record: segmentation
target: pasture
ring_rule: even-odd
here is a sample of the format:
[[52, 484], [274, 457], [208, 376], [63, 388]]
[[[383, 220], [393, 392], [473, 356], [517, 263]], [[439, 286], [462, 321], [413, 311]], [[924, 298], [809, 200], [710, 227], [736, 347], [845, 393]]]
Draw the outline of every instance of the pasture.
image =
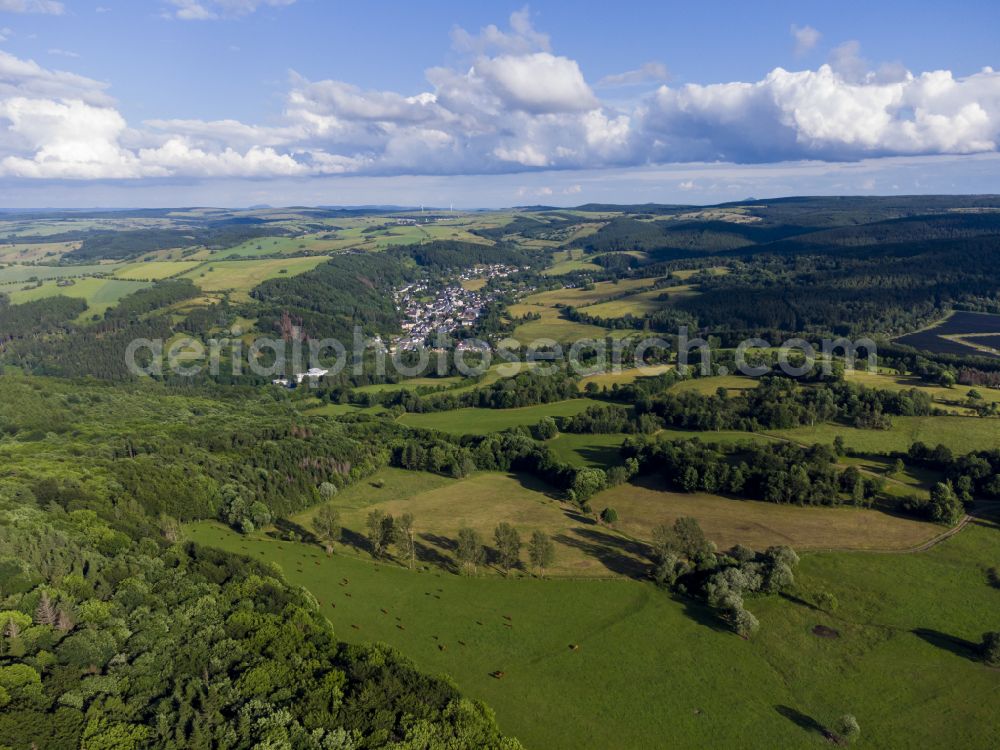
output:
[[[990, 587], [982, 570], [994, 561], [998, 529], [978, 523], [927, 552], [909, 555], [865, 553], [806, 553], [795, 575], [802, 602], [825, 590], [841, 602], [835, 616], [783, 597], [753, 598], [747, 605], [761, 620], [761, 632], [747, 642], [718, 627], [713, 614], [700, 604], [671, 597], [650, 584], [629, 580], [551, 580], [456, 576], [436, 570], [412, 571], [347, 555], [326, 556], [317, 547], [241, 535], [210, 521], [187, 526], [190, 540], [276, 563], [291, 583], [309, 588], [342, 640], [381, 641], [399, 649], [424, 671], [449, 674], [467, 696], [484, 700], [496, 710], [500, 728], [535, 748], [762, 747], [810, 748], [828, 745], [820, 730], [846, 711], [858, 716], [865, 745], [883, 748], [996, 746], [1000, 739], [993, 701], [999, 675], [972, 659], [969, 645], [1000, 618], [1000, 591]], [[811, 631], [819, 624], [835, 629], [836, 638], [817, 638]]]
[[399, 422], [411, 427], [434, 430], [459, 435], [465, 434], [482, 435], [518, 426], [530, 426], [536, 424], [542, 417], [549, 416], [553, 417], [572, 416], [600, 402], [584, 398], [569, 399], [570, 400], [510, 409], [466, 408], [438, 412], [408, 413], [399, 417]]
[[650, 365], [640, 368], [633, 368], [623, 369], [619, 372], [605, 372], [583, 377], [580, 381], [581, 389], [589, 383], [594, 383], [600, 388], [609, 388], [614, 385], [623, 385], [632, 383], [644, 377], [653, 377], [669, 371], [676, 366], [672, 364], [663, 364], [659, 365]]
[[[701, 395], [715, 395], [719, 388], [724, 388], [728, 391], [741, 391], [755, 388], [760, 384], [756, 379], [737, 375], [728, 375], [724, 376], [711, 376], [695, 378], [680, 381], [671, 387], [671, 391], [676, 393], [695, 392]], [[694, 367], [697, 363], [696, 353], [693, 353], [690, 361]]]
[[201, 265], [200, 261], [155, 261], [131, 263], [117, 268], [114, 275], [118, 278], [133, 280], [160, 280], [178, 276]]
[[555, 276], [577, 271], [597, 271], [602, 270], [600, 266], [586, 259], [583, 250], [578, 248], [557, 251], [552, 254], [552, 265], [541, 273], [547, 276]]
[[52, 280], [44, 282], [42, 286], [25, 289], [8, 289], [7, 293], [14, 305], [58, 295], [83, 299], [87, 302], [88, 308], [78, 320], [84, 321], [94, 315], [102, 315], [108, 309], [116, 304], [125, 296], [150, 285], [146, 282], [88, 277], [76, 280], [71, 286], [60, 287]]
[[968, 403], [968, 395], [971, 390], [977, 391], [985, 403], [1000, 402], [1000, 389], [993, 389], [985, 387], [974, 388], [969, 386], [955, 385], [950, 388], [928, 384], [916, 376], [899, 375], [856, 370], [845, 372], [845, 380], [869, 387], [897, 391], [916, 389], [929, 395], [938, 404], [955, 407]]
[[926, 522], [887, 514], [880, 511], [845, 507], [804, 507], [730, 498], [702, 493], [680, 493], [671, 491], [656, 479], [644, 477], [638, 481], [606, 490], [591, 499], [591, 505], [597, 510], [610, 506], [620, 514], [618, 528], [630, 536], [649, 539], [653, 527], [663, 523], [671, 524], [679, 517], [692, 517], [698, 520], [707, 537], [724, 550], [741, 543], [758, 550], [774, 544], [787, 544], [797, 549], [894, 550], [911, 548], [941, 533], [944, 528]]
[[312, 256], [272, 259], [231, 261], [221, 260], [203, 264], [194, 269], [183, 274], [183, 277], [191, 278], [198, 287], [207, 292], [233, 292], [236, 299], [242, 301], [249, 300], [249, 291], [267, 279], [283, 276], [294, 276], [313, 269], [318, 265], [328, 261], [327, 256]]
[[[525, 545], [534, 531], [543, 531], [551, 536], [556, 546], [555, 562], [546, 573], [553, 576], [612, 576], [640, 570], [643, 564], [640, 554], [642, 547], [610, 530], [597, 527], [593, 520], [556, 499], [551, 487], [531, 476], [491, 472], [476, 474], [460, 480], [452, 480], [421, 473], [402, 476], [383, 470], [365, 482], [366, 487], [357, 492], [347, 488], [329, 503], [339, 511], [345, 530], [342, 543], [337, 548], [340, 553], [370, 557], [364, 537], [367, 515], [375, 508], [395, 517], [407, 512], [414, 514], [417, 546], [416, 553], [419, 564], [454, 570], [460, 568], [454, 556], [459, 530], [466, 526], [481, 533], [488, 549], [493, 545], [493, 531], [499, 521], [507, 521], [517, 528]], [[480, 572], [501, 574], [492, 555]], [[293, 517], [293, 522], [300, 523], [310, 517], [308, 512]], [[528, 555], [523, 551], [526, 572]]]
[[7, 244], [0, 244], [0, 262], [31, 263], [42, 261], [47, 262], [55, 262], [63, 255], [79, 247], [81, 243], [77, 241], [69, 242], [19, 242], [15, 241]]
[[765, 431], [767, 434], [805, 444], [822, 443], [831, 444], [838, 435], [842, 437], [848, 447], [859, 452], [871, 454], [881, 454], [907, 451], [913, 442], [921, 441], [932, 447], [942, 443], [956, 453], [966, 453], [978, 450], [1000, 449], [1000, 420], [987, 418], [952, 416], [920, 417], [894, 417], [890, 430], [876, 430], [860, 429], [845, 425], [826, 423], [810, 427], [801, 427], [784, 430]]
[[120, 267], [115, 265], [46, 266], [14, 264], [7, 266], [0, 266], [0, 285], [21, 284], [34, 280], [46, 280], [83, 277], [98, 274], [105, 275], [112, 275]]
[[601, 318], [617, 318], [629, 315], [640, 317], [658, 311], [675, 300], [696, 295], [697, 289], [690, 285], [681, 285], [649, 290], [585, 307], [581, 311]]

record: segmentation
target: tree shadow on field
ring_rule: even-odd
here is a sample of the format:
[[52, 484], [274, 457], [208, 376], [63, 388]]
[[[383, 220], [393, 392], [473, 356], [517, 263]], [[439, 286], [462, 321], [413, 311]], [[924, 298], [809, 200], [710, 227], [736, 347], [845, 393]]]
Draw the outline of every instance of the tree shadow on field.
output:
[[606, 469], [614, 465], [622, 463], [619, 446], [610, 445], [608, 446], [586, 446], [578, 448], [576, 451], [581, 458], [588, 463], [602, 469]]
[[685, 615], [695, 622], [716, 632], [733, 635], [732, 629], [720, 619], [719, 612], [705, 603], [686, 596], [674, 596], [675, 600], [683, 603]]
[[910, 632], [926, 642], [937, 647], [973, 661], [979, 661], [979, 646], [973, 642], [932, 629], [922, 628], [916, 628]]
[[802, 729], [808, 732], [815, 732], [825, 737], [829, 737], [829, 731], [815, 719], [791, 707], [783, 705], [777, 705], [773, 708], [781, 715], [791, 721]]
[[560, 499], [561, 493], [554, 487], [550, 484], [540, 479], [529, 474], [517, 472], [510, 472], [507, 476], [516, 480], [520, 484], [522, 488], [542, 494], [551, 499]]
[[613, 573], [639, 578], [646, 572], [644, 546], [630, 540], [615, 536], [595, 529], [573, 528], [569, 532], [556, 535], [552, 541], [579, 550], [585, 554], [598, 560]]
[[341, 534], [341, 543], [360, 551], [371, 553], [372, 549], [370, 542], [366, 537], [359, 533], [343, 527]]
[[295, 533], [299, 540], [308, 544], [316, 543], [318, 540], [314, 534], [304, 527], [286, 518], [278, 518], [273, 521], [273, 524], [277, 530], [278, 534], [271, 532], [267, 535], [277, 538], [286, 538], [289, 533]]
[[442, 553], [441, 549], [452, 550], [456, 547], [453, 541], [447, 538], [432, 534], [422, 534], [418, 537], [427, 542], [416, 541], [414, 546], [417, 560], [423, 563], [431, 564], [449, 571], [457, 572], [457, 567], [452, 559]]

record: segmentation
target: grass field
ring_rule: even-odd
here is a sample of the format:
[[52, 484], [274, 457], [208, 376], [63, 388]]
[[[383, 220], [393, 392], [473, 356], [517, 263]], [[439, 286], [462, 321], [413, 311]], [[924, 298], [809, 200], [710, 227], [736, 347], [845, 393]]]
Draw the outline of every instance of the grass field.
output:
[[929, 394], [934, 401], [943, 405], [954, 406], [966, 403], [969, 390], [977, 390], [985, 403], [1000, 402], [1000, 389], [993, 389], [984, 387], [974, 388], [968, 386], [958, 385], [948, 388], [941, 386], [928, 385], [915, 376], [910, 376], [860, 371], [845, 372], [845, 379], [868, 387], [898, 391], [916, 388], [918, 390]]
[[17, 284], [23, 284], [32, 279], [44, 280], [81, 277], [96, 274], [103, 274], [112, 275], [120, 267], [116, 265], [47, 266], [14, 264], [9, 266], [0, 266], [0, 285]]
[[543, 416], [572, 416], [600, 402], [584, 398], [578, 398], [564, 401], [512, 409], [467, 408], [438, 412], [416, 413], [408, 413], [401, 416], [398, 421], [408, 426], [442, 431], [454, 434], [469, 434], [482, 435], [521, 425], [528, 426], [536, 424]]
[[36, 262], [40, 261], [55, 262], [63, 255], [79, 247], [81, 243], [79, 241], [69, 242], [50, 243], [42, 242], [18, 242], [0, 245], [0, 262]]
[[563, 342], [594, 338], [601, 339], [608, 335], [619, 337], [628, 336], [632, 331], [622, 330], [609, 332], [599, 327], [563, 319], [559, 306], [585, 307], [622, 293], [648, 288], [655, 282], [654, 278], [622, 280], [618, 282], [600, 282], [588, 288], [568, 288], [545, 291], [527, 296], [518, 303], [509, 307], [508, 312], [514, 319], [530, 313], [541, 315], [539, 320], [529, 321], [518, 326], [513, 333], [514, 338], [524, 343], [539, 339], [550, 339]]
[[249, 299], [248, 293], [253, 288], [268, 279], [286, 275], [293, 276], [306, 272], [329, 260], [325, 255], [312, 257], [292, 257], [285, 259], [272, 259], [237, 261], [215, 261], [204, 264], [184, 274], [203, 290], [209, 292], [232, 291], [235, 299], [244, 301]]
[[581, 388], [592, 382], [601, 388], [610, 387], [615, 384], [622, 385], [631, 383], [643, 377], [650, 377], [662, 374], [674, 368], [673, 364], [664, 364], [662, 365], [652, 365], [641, 368], [633, 368], [625, 369], [620, 372], [607, 372], [583, 377], [580, 382]]
[[847, 446], [859, 452], [871, 453], [906, 452], [913, 442], [921, 441], [931, 446], [943, 444], [956, 453], [966, 453], [977, 450], [1000, 449], [1000, 420], [974, 417], [938, 416], [934, 417], [893, 417], [891, 430], [868, 430], [826, 423], [811, 427], [802, 427], [785, 430], [767, 431], [768, 434], [806, 444], [819, 443], [831, 444], [836, 436], [842, 436]]
[[[804, 595], [829, 590], [841, 603], [834, 616], [777, 596], [747, 602], [763, 624], [756, 638], [746, 642], [720, 629], [702, 605], [674, 599], [648, 584], [629, 580], [601, 581], [471, 578], [436, 572], [413, 572], [344, 555], [327, 558], [316, 547], [241, 536], [215, 523], [190, 525], [190, 539], [277, 563], [291, 582], [311, 589], [342, 640], [379, 640], [394, 645], [426, 671], [450, 674], [467, 695], [484, 700], [496, 710], [500, 726], [532, 748], [766, 747], [807, 748], [830, 746], [818, 729], [847, 711], [857, 716], [863, 731], [862, 746], [885, 748], [944, 747], [994, 748], [1000, 741], [994, 701], [1000, 675], [971, 659], [967, 644], [1000, 619], [1000, 591], [989, 587], [982, 568], [994, 562], [999, 531], [979, 524], [922, 554], [806, 553], [795, 576]], [[818, 624], [836, 629], [839, 638], [818, 638], [810, 632]], [[505, 672], [501, 680], [489, 676], [495, 669]]]
[[[687, 392], [692, 391], [704, 395], [714, 395], [719, 388], [725, 388], [729, 391], [740, 391], [755, 388], [759, 385], [759, 381], [747, 377], [735, 375], [712, 376], [682, 380], [671, 387], [671, 392]], [[693, 356], [691, 361], [696, 361]]]
[[561, 433], [546, 443], [561, 461], [577, 467], [591, 467], [604, 468], [623, 463], [618, 452], [627, 435], [620, 433], [598, 434], [583, 434]]
[[42, 286], [26, 290], [22, 289], [7, 291], [13, 304], [18, 304], [57, 295], [84, 299], [89, 307], [79, 319], [84, 321], [94, 315], [103, 315], [104, 311], [116, 304], [125, 296], [150, 285], [144, 282], [97, 278], [76, 279], [73, 285], [61, 288], [53, 281], [47, 281]]
[[569, 249], [555, 252], [552, 255], [552, 265], [541, 273], [548, 276], [560, 275], [574, 271], [591, 270], [601, 270], [600, 266], [585, 259], [584, 253], [582, 249]]
[[561, 318], [559, 309], [547, 306], [522, 303], [508, 307], [509, 314], [514, 317], [519, 317], [529, 313], [538, 313], [541, 317], [537, 320], [531, 320], [517, 326], [512, 335], [514, 339], [526, 344], [541, 339], [549, 339], [560, 342], [569, 342], [584, 339], [603, 339], [607, 333], [606, 329]]
[[689, 285], [677, 286], [640, 292], [622, 298], [587, 306], [581, 311], [602, 318], [616, 318], [631, 314], [637, 317], [658, 311], [673, 300], [692, 296], [698, 293], [695, 288]]
[[115, 276], [122, 279], [143, 280], [158, 280], [180, 275], [202, 264], [198, 261], [152, 261], [146, 262], [131, 263], [117, 269]]
[[[421, 473], [395, 473], [390, 469], [381, 471], [360, 489], [350, 488], [330, 502], [340, 513], [345, 530], [344, 541], [337, 549], [342, 553], [370, 557], [364, 538], [367, 515], [375, 508], [395, 517], [405, 512], [414, 514], [419, 564], [457, 570], [454, 553], [459, 530], [465, 526], [476, 529], [491, 548], [494, 527], [502, 519], [514, 525], [525, 544], [534, 531], [545, 531], [556, 544], [556, 559], [547, 574], [558, 576], [613, 576], [628, 570], [641, 570], [642, 561], [633, 554], [623, 554], [620, 549], [631, 542], [608, 530], [598, 529], [593, 521], [554, 498], [553, 488], [529, 476], [499, 473], [482, 473], [460, 480], [450, 480]], [[306, 525], [315, 509], [294, 517], [293, 521]], [[492, 560], [484, 570], [499, 574]], [[374, 485], [384, 481], [386, 486], [379, 488]]]
[[329, 403], [321, 404], [311, 403], [301, 405], [302, 413], [307, 416], [338, 416], [355, 413], [378, 414], [384, 413], [387, 411], [385, 407], [378, 405], [370, 407], [362, 407], [349, 404], [335, 404]]
[[644, 478], [637, 483], [626, 484], [604, 491], [590, 501], [594, 508], [612, 507], [619, 513], [619, 529], [634, 537], [649, 538], [651, 529], [660, 523], [671, 523], [679, 517], [687, 516], [696, 518], [710, 540], [716, 542], [720, 549], [727, 549], [738, 543], [759, 549], [775, 544], [787, 544], [797, 549], [906, 549], [917, 545], [941, 533], [944, 528], [925, 522], [891, 515], [878, 511], [853, 508], [803, 507], [729, 498], [701, 493], [678, 493], [651, 479]]

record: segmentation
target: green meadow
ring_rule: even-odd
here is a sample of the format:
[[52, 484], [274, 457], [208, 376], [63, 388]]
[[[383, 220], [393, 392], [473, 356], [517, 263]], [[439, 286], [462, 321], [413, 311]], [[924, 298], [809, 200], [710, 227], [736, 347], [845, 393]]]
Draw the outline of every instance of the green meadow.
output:
[[870, 430], [828, 423], [807, 427], [768, 431], [766, 434], [806, 444], [819, 443], [832, 444], [837, 435], [842, 437], [848, 447], [860, 452], [876, 454], [907, 451], [914, 442], [921, 441], [932, 447], [942, 443], [956, 453], [965, 453], [977, 450], [987, 450], [1000, 448], [1000, 423], [996, 419], [955, 416], [936, 416], [932, 417], [892, 417], [892, 427], [888, 430]]
[[87, 302], [88, 308], [79, 320], [85, 320], [94, 315], [102, 315], [108, 309], [116, 304], [125, 296], [150, 285], [146, 282], [91, 277], [74, 279], [73, 285], [61, 287], [53, 280], [46, 281], [40, 286], [27, 289], [6, 290], [13, 305], [59, 295], [83, 299]]
[[409, 413], [400, 416], [399, 421], [408, 426], [442, 431], [454, 434], [470, 434], [481, 435], [500, 431], [511, 427], [535, 425], [541, 418], [548, 416], [553, 417], [572, 416], [599, 402], [584, 398], [570, 400], [519, 408], [505, 409], [467, 408], [439, 412]]
[[[631, 580], [547, 580], [531, 578], [464, 577], [435, 570], [414, 571], [344, 555], [327, 556], [315, 547], [256, 536], [247, 538], [217, 524], [205, 521], [188, 527], [189, 539], [277, 564], [291, 583], [309, 588], [343, 640], [381, 641], [395, 646], [428, 672], [450, 675], [467, 695], [487, 701], [496, 711], [500, 726], [532, 748], [766, 747], [807, 748], [829, 746], [821, 730], [848, 711], [859, 718], [863, 746], [907, 749], [915, 747], [995, 747], [1000, 741], [995, 701], [1000, 675], [972, 658], [971, 645], [1000, 619], [1000, 591], [988, 585], [984, 567], [994, 563], [999, 531], [993, 524], [978, 523], [927, 552], [907, 555], [867, 553], [806, 553], [797, 572], [798, 597], [753, 599], [747, 605], [761, 619], [761, 631], [748, 642], [723, 629], [702, 605], [674, 598], [647, 583]], [[818, 592], [831, 592], [841, 604], [832, 615], [805, 604]], [[815, 626], [826, 626], [828, 638], [813, 634]]]

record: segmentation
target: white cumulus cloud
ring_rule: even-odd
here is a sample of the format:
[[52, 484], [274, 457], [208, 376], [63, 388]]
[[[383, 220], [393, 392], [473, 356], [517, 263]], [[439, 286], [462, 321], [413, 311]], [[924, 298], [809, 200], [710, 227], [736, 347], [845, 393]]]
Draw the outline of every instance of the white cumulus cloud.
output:
[[[0, 51], [0, 176], [19, 179], [114, 180], [153, 178], [298, 178], [328, 175], [461, 175], [620, 168], [690, 162], [757, 164], [801, 160], [848, 161], [897, 156], [994, 153], [1000, 149], [1000, 74], [989, 68], [961, 78], [946, 70], [914, 73], [897, 64], [870, 68], [855, 42], [836, 47], [828, 63], [814, 70], [774, 69], [760, 80], [674, 86], [664, 84], [626, 104], [602, 101], [576, 61], [553, 51], [548, 36], [534, 29], [527, 11], [518, 11], [504, 30], [491, 25], [476, 33], [454, 30], [454, 63], [425, 70], [426, 83], [415, 91], [365, 89], [343, 79], [312, 80], [291, 73], [282, 111], [265, 125], [239, 121], [166, 118], [127, 123], [104, 82], [40, 65]], [[232, 17], [289, 0], [175, 0], [173, 10]], [[668, 71], [658, 62], [601, 80], [604, 87], [663, 81]], [[709, 189], [685, 176], [671, 182], [680, 189]]]

